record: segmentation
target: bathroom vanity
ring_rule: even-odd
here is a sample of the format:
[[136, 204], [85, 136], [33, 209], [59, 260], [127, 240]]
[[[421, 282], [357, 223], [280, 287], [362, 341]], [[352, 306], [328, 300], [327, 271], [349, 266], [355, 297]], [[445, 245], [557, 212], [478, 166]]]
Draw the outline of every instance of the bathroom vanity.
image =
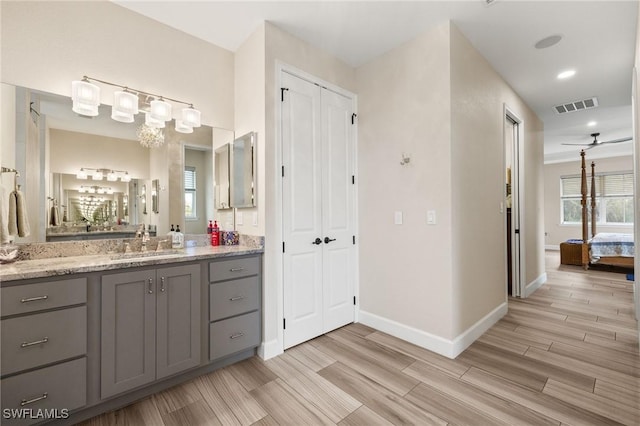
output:
[[[32, 409], [31, 414], [46, 413], [56, 423], [70, 424], [122, 406], [186, 380], [254, 355], [261, 341], [262, 249], [238, 246], [194, 247], [167, 253], [144, 253], [119, 256], [102, 255], [22, 261], [0, 268], [2, 363], [2, 409]], [[42, 418], [20, 421], [2, 419], [5, 424], [30, 424], [46, 420]]]

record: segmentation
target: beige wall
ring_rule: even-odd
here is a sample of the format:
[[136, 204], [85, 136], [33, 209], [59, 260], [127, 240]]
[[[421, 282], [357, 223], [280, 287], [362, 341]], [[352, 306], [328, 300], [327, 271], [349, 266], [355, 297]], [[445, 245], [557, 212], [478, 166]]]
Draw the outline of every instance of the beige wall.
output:
[[[545, 243], [548, 248], [559, 249], [559, 244], [569, 239], [582, 239], [582, 232], [581, 225], [567, 225], [561, 224], [560, 181], [561, 176], [580, 175], [581, 171], [581, 161], [576, 161], [544, 165], [545, 217]], [[596, 166], [596, 173], [603, 172], [627, 172], [633, 170], [633, 157], [629, 156], [619, 157], [595, 160]], [[632, 233], [633, 226], [597, 226], [597, 232]], [[588, 175], [590, 179], [590, 162], [587, 155]], [[575, 157], [580, 158], [577, 152]]]
[[[360, 309], [371, 314], [448, 339], [453, 338], [451, 318], [452, 297], [451, 148], [451, 110], [449, 69], [449, 32], [447, 23], [379, 57], [357, 69], [359, 112], [358, 126], [359, 196], [359, 216]], [[437, 225], [427, 225], [427, 210], [436, 210]], [[403, 212], [403, 225], [394, 225], [394, 211]], [[400, 165], [402, 152], [411, 156], [409, 165]]]
[[[1, 73], [3, 82], [69, 96], [71, 81], [80, 79], [84, 75], [191, 102], [202, 111], [203, 122], [216, 127], [234, 128], [233, 94], [234, 90], [233, 53], [137, 14], [108, 1], [34, 1], [25, 2], [2, 2], [1, 28], [2, 48]], [[103, 85], [102, 102], [108, 104], [112, 102], [112, 90]]]
[[537, 117], [477, 51], [455, 26], [451, 24], [451, 127], [452, 225], [454, 302], [453, 313], [453, 336], [459, 335], [501, 304], [506, 302], [505, 284], [506, 240], [505, 214], [499, 210], [504, 199], [505, 165], [504, 136], [504, 104], [524, 122], [520, 125], [524, 130], [524, 189], [521, 195], [525, 218], [526, 282], [531, 283], [544, 273], [542, 208], [543, 204], [542, 190], [543, 126]]

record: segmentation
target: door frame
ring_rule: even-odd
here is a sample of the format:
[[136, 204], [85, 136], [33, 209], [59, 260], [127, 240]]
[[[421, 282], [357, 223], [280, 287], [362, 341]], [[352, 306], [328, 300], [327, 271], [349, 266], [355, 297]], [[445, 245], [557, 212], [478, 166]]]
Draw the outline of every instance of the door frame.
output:
[[[273, 92], [275, 128], [275, 154], [274, 193], [275, 197], [273, 211], [277, 218], [283, 218], [283, 195], [281, 170], [283, 166], [282, 161], [282, 132], [281, 123], [282, 116], [280, 90], [282, 86], [281, 75], [285, 72], [294, 76], [325, 88], [352, 99], [353, 110], [357, 118], [357, 95], [336, 85], [281, 61], [275, 60], [275, 79]], [[354, 310], [354, 322], [358, 322], [360, 301], [359, 294], [359, 250], [358, 189], [359, 185], [358, 172], [358, 128], [356, 117], [353, 132], [353, 170], [356, 177], [354, 187], [354, 195], [352, 205], [354, 221], [353, 227], [356, 236], [355, 255], [356, 263], [354, 273], [354, 293], [357, 301]], [[284, 331], [283, 327], [284, 315], [284, 278], [283, 263], [284, 257], [281, 249], [274, 252], [274, 261], [276, 280], [276, 300], [277, 306], [276, 313], [277, 337], [276, 350], [280, 353], [284, 353]], [[280, 247], [284, 237], [284, 228], [281, 219], [277, 219], [275, 223], [276, 234], [279, 241], [276, 245]]]
[[[524, 122], [505, 102], [503, 114], [503, 123], [509, 120], [513, 122], [517, 125], [517, 132], [513, 142], [511, 163], [512, 175], [512, 228], [511, 232], [512, 250], [512, 296], [515, 297], [525, 298], [529, 295], [526, 292], [526, 248], [525, 217], [524, 213], [525, 202], [524, 197], [519, 196], [523, 193], [525, 175], [524, 170]], [[503, 133], [503, 157], [506, 157], [506, 150], [507, 136]], [[507, 273], [507, 266], [505, 261], [505, 278]], [[503, 169], [506, 170], [506, 159]], [[518, 233], [515, 232], [517, 227]]]

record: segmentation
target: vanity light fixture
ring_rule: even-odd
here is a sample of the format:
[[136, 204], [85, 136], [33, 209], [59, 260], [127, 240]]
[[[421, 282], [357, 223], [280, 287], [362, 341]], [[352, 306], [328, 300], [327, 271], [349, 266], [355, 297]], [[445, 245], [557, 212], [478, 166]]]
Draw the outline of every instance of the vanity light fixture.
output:
[[76, 174], [76, 178], [78, 179], [85, 180], [89, 177], [84, 169], [85, 168], [81, 168], [79, 172]]
[[[83, 76], [82, 80], [72, 82], [72, 89], [73, 111], [79, 114], [92, 117], [98, 115], [98, 108], [100, 104], [100, 87], [92, 83], [95, 82], [123, 89], [115, 92], [111, 116], [114, 120], [131, 124], [135, 120], [134, 116], [140, 112], [145, 112], [145, 128], [159, 129], [165, 127], [165, 122], [172, 120], [172, 102], [185, 105], [181, 112], [181, 120], [176, 119], [176, 131], [183, 133], [192, 133], [194, 127], [201, 127], [201, 112], [193, 107], [192, 103], [170, 98], [87, 76]], [[142, 145], [148, 147], [158, 147], [164, 142], [164, 135], [161, 133], [146, 131], [143, 132], [145, 139], [139, 139]], [[144, 106], [141, 111], [140, 105]]]
[[102, 180], [106, 177], [107, 181], [117, 181], [118, 177], [122, 182], [129, 182], [131, 178], [127, 171], [118, 170], [101, 168], [96, 169], [83, 167], [76, 175], [76, 179], [87, 180], [89, 175], [88, 170], [91, 174], [92, 180]]
[[112, 169], [107, 175], [107, 181], [117, 181], [117, 175]]
[[104, 175], [101, 170], [102, 169], [97, 169], [92, 176], [92, 179], [95, 180], [102, 180], [104, 176]]
[[110, 195], [114, 193], [114, 192], [113, 188], [109, 187], [98, 186], [92, 185], [94, 186], [86, 186], [82, 185], [78, 190], [79, 193], [100, 194], [106, 194]]

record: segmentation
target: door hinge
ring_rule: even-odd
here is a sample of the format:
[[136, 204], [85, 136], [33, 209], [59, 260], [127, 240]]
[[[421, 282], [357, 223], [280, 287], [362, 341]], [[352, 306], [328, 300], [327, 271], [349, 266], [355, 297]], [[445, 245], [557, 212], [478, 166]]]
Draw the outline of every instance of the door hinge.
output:
[[352, 175], [352, 184], [355, 184], [355, 177], [356, 176]]
[[281, 172], [283, 178], [285, 175], [285, 168], [286, 167], [282, 166], [282, 170]]
[[355, 123], [355, 119], [357, 118], [357, 114], [353, 113], [351, 117], [351, 122], [353, 126]]
[[353, 245], [357, 244], [356, 243], [356, 239], [355, 235], [353, 236], [352, 237]]
[[284, 102], [284, 92], [290, 90], [287, 88], [282, 87], [281, 90], [281, 102]]
[[285, 253], [285, 243], [283, 240], [282, 245], [282, 252]]
[[353, 304], [356, 305], [356, 296], [354, 296], [353, 299]]
[[286, 320], [287, 319], [283, 318], [283, 329], [286, 329]]

